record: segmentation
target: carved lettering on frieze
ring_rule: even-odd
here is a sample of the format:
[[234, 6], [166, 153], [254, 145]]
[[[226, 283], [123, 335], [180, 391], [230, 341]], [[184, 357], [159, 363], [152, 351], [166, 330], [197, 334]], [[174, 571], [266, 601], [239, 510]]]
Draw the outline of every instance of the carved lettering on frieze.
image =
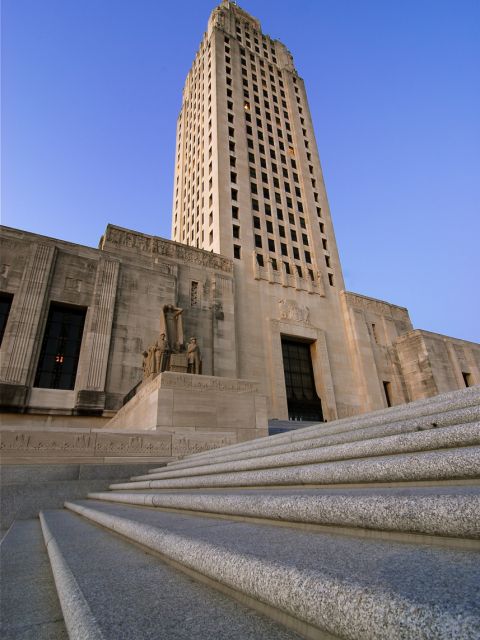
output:
[[300, 305], [294, 300], [281, 299], [278, 301], [279, 307], [280, 319], [307, 324], [309, 324], [310, 309], [304, 305]]
[[175, 376], [162, 374], [161, 388], [199, 389], [204, 390], [237, 391], [258, 392], [258, 386], [255, 382], [244, 381], [226, 378], [221, 378], [205, 376], [197, 376], [189, 374], [180, 374], [176, 373]]

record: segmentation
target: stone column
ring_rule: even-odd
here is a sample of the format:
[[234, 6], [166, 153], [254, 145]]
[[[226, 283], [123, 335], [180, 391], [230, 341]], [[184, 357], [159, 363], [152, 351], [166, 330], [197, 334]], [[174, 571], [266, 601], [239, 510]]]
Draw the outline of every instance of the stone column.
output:
[[46, 311], [48, 300], [48, 292], [55, 260], [56, 250], [54, 246], [39, 244], [35, 244], [23, 274], [19, 290], [14, 296], [2, 348], [2, 362], [0, 378], [0, 385], [3, 405], [11, 405], [20, 406], [25, 405], [28, 387], [33, 382], [32, 378], [34, 371], [33, 360], [37, 355], [41, 329], [40, 324]]
[[212, 375], [235, 378], [237, 365], [236, 358], [237, 345], [236, 340], [234, 298], [234, 286], [233, 279], [217, 274], [214, 277], [213, 297], [212, 330]]
[[82, 352], [79, 363], [79, 377], [76, 387], [80, 389], [77, 394], [76, 409], [80, 411], [101, 411], [105, 406], [105, 389], [109, 352], [111, 339], [119, 270], [119, 261], [101, 258], [98, 265], [92, 304], [88, 311]]
[[321, 397], [323, 405], [324, 419], [331, 421], [338, 418], [333, 381], [325, 333], [317, 328], [317, 337], [313, 345], [312, 362], [317, 393]]

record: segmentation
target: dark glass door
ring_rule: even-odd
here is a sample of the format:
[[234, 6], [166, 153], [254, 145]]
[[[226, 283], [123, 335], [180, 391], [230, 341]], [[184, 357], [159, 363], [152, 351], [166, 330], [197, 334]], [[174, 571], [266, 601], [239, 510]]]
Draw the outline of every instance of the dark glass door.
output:
[[323, 417], [321, 401], [316, 392], [309, 344], [289, 339], [282, 338], [282, 351], [287, 397], [289, 419], [294, 420], [323, 421]]
[[70, 390], [74, 388], [86, 313], [86, 309], [52, 303], [49, 312], [35, 380], [35, 387]]

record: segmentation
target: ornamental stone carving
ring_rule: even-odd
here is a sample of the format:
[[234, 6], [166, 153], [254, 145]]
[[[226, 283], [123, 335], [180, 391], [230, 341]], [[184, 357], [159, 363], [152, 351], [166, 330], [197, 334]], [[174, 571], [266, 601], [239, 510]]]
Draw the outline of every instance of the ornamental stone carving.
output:
[[201, 359], [199, 346], [198, 346], [196, 337], [191, 337], [188, 344], [187, 349], [187, 372], [194, 374], [201, 374]]
[[278, 301], [281, 320], [289, 320], [294, 322], [298, 322], [306, 324], [309, 324], [310, 309], [304, 305], [300, 305], [294, 300], [281, 299]]
[[118, 248], [134, 249], [149, 256], [163, 256], [188, 263], [223, 271], [233, 274], [233, 262], [231, 259], [196, 248], [187, 246], [171, 241], [154, 236], [150, 236], [134, 232], [110, 225], [108, 225], [105, 233], [101, 241], [101, 248], [105, 249], [108, 244], [112, 244]]

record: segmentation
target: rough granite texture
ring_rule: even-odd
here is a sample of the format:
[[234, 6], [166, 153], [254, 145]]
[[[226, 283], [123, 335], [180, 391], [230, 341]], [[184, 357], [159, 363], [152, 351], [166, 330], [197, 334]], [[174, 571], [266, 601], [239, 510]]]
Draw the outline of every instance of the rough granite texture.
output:
[[144, 480], [198, 476], [212, 473], [221, 473], [288, 466], [375, 456], [458, 447], [472, 446], [480, 444], [480, 422], [470, 424], [453, 426], [433, 430], [396, 435], [380, 438], [374, 438], [359, 442], [313, 448], [277, 455], [261, 456], [251, 459], [198, 466], [180, 470], [168, 470], [135, 477], [131, 480]]
[[69, 640], [64, 622], [46, 550], [44, 545], [39, 520], [35, 519], [14, 523], [1, 544], [1, 583], [0, 612], [2, 640]]
[[288, 434], [280, 434], [258, 439], [253, 442], [241, 443], [224, 447], [213, 452], [202, 452], [189, 455], [185, 460], [196, 458], [214, 456], [229, 451], [246, 451], [269, 442], [277, 444], [289, 442], [301, 438], [310, 438], [312, 433], [331, 427], [335, 430], [344, 431], [369, 426], [388, 424], [402, 420], [414, 419], [433, 414], [470, 407], [478, 407], [480, 403], [480, 385], [442, 394], [429, 398], [410, 403], [333, 421], [329, 423], [320, 423], [312, 427], [307, 427]]
[[[441, 429], [446, 425], [441, 415], [433, 426], [430, 420], [425, 423], [416, 420], [412, 420], [385, 425], [370, 427], [329, 435], [318, 435], [314, 438], [284, 444], [268, 446], [268, 442], [264, 445], [252, 450], [212, 456], [211, 457], [188, 459], [184, 461], [169, 465], [162, 468], [148, 470], [148, 475], [166, 472], [185, 470], [202, 465], [213, 465], [223, 462], [228, 462], [238, 460], [245, 460], [265, 456], [270, 456], [297, 451], [301, 451], [314, 448], [367, 440], [423, 430], [432, 429]], [[480, 409], [469, 412], [469, 420], [476, 413], [480, 418]], [[455, 421], [451, 424], [461, 424], [461, 419], [459, 423]]]
[[380, 456], [373, 458], [346, 460], [325, 463], [228, 473], [171, 479], [138, 481], [112, 484], [110, 489], [135, 489], [215, 487], [224, 486], [254, 486], [357, 483], [386, 482], [397, 482], [470, 478], [478, 478], [480, 471], [480, 446], [435, 451], [409, 453], [392, 456]]
[[[95, 627], [93, 634], [100, 633], [103, 640], [179, 640], [228, 638], [232, 640], [300, 640], [299, 636], [212, 589], [195, 581], [127, 542], [67, 511], [46, 511], [44, 519], [75, 582], [75, 587], [88, 607], [83, 613], [88, 617], [93, 616]], [[66, 600], [65, 606], [72, 609], [72, 614], [78, 616], [79, 607], [69, 591], [62, 593]], [[80, 635], [78, 629], [73, 631], [71, 638], [94, 639], [95, 635]]]
[[182, 564], [322, 629], [350, 640], [477, 640], [480, 635], [480, 616], [478, 602], [480, 579], [480, 554], [409, 544], [366, 540], [259, 525], [100, 503], [66, 504], [70, 509]]
[[57, 542], [49, 527], [48, 520], [41, 511], [40, 516], [40, 522], [52, 569], [65, 623], [70, 640], [104, 640], [95, 618], [83, 593], [67, 563]]
[[[234, 455], [237, 459], [252, 451], [259, 452], [262, 448], [265, 452], [274, 451], [273, 447], [299, 445], [299, 449], [315, 446], [315, 440], [323, 441], [326, 437], [346, 437], [353, 440], [363, 439], [373, 428], [389, 430], [396, 430], [397, 433], [422, 430], [474, 422], [480, 420], [480, 406], [474, 406], [446, 412], [435, 413], [425, 417], [415, 417], [398, 421], [392, 420], [383, 422], [379, 425], [371, 425], [367, 423], [357, 428], [352, 428], [351, 425], [332, 423], [317, 425], [314, 430], [308, 429], [300, 429], [294, 433], [286, 434], [284, 440], [275, 440], [276, 436], [272, 436], [271, 440], [263, 439], [238, 445], [236, 449], [224, 447], [203, 455], [169, 463], [168, 468], [184, 468], [204, 462], [211, 463], [227, 455]], [[148, 473], [155, 473], [163, 469], [159, 467], [158, 471], [152, 468]]]
[[392, 491], [378, 495], [371, 491], [363, 495], [353, 491], [338, 491], [336, 495], [327, 495], [321, 490], [306, 493], [294, 492], [281, 495], [277, 492], [249, 495], [175, 494], [102, 492], [89, 494], [89, 498], [93, 499], [146, 506], [186, 509], [201, 512], [262, 518], [283, 521], [366, 528], [380, 530], [480, 539], [480, 486], [457, 491], [439, 490], [426, 492], [421, 490], [411, 491], [409, 495], [399, 495]]

